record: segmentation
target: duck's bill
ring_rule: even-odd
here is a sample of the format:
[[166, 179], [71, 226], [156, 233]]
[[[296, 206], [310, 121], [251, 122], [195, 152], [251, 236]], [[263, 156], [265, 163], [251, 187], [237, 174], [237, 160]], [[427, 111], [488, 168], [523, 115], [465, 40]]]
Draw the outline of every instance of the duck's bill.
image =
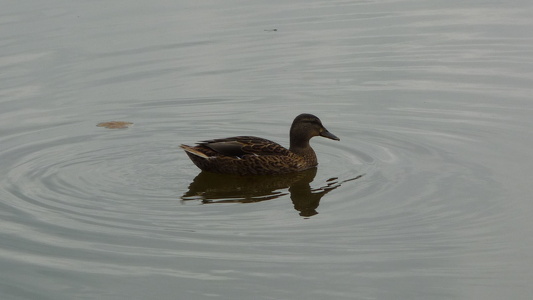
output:
[[325, 130], [319, 134], [322, 135], [320, 136], [334, 140], [340, 141], [340, 139], [338, 137], [326, 130]]

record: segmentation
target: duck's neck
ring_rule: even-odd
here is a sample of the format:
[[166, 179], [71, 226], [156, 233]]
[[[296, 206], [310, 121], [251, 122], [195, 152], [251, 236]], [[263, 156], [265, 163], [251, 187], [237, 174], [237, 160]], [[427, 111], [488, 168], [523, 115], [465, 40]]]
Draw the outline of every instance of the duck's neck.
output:
[[309, 143], [309, 139], [299, 139], [291, 135], [290, 143], [290, 147], [289, 150], [294, 153], [305, 158], [308, 162], [314, 165], [318, 164], [317, 163], [317, 160], [316, 155], [314, 151], [311, 147]]
[[291, 130], [290, 135], [290, 149], [291, 151], [296, 153], [304, 151], [304, 152], [309, 150], [308, 149], [312, 150], [309, 143], [310, 138], [308, 138], [303, 135], [298, 133]]

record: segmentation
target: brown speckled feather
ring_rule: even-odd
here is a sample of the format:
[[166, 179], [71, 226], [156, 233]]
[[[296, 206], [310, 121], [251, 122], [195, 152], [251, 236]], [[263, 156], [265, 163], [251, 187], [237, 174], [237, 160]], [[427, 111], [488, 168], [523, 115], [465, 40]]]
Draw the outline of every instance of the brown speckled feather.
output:
[[203, 141], [196, 144], [207, 147], [217, 152], [222, 155], [242, 157], [242, 156], [250, 154], [261, 155], [289, 155], [289, 150], [274, 142], [266, 139], [252, 136], [239, 136], [227, 138], [217, 139]]
[[[182, 146], [191, 159], [200, 169], [211, 172], [244, 175], [275, 174], [289, 173], [303, 170], [316, 166], [316, 163], [312, 161], [308, 162], [304, 158], [291, 153], [289, 150], [274, 142], [262, 138], [247, 136], [242, 137], [235, 137], [203, 141], [194, 147], [183, 145]], [[205, 155], [205, 158], [194, 153], [199, 152]]]
[[[205, 171], [228, 174], [247, 175], [281, 174], [301, 171], [317, 166], [316, 156], [308, 142], [311, 137], [319, 135], [333, 139], [339, 139], [326, 130], [315, 116], [307, 114], [302, 114], [296, 118], [291, 129], [291, 151], [272, 141], [254, 136], [240, 136], [202, 141], [193, 146], [181, 145], [195, 165]], [[301, 141], [305, 142], [293, 147], [293, 138], [295, 134], [302, 135]], [[306, 127], [300, 123], [303, 119], [312, 125]], [[295, 124], [302, 128], [292, 131]]]

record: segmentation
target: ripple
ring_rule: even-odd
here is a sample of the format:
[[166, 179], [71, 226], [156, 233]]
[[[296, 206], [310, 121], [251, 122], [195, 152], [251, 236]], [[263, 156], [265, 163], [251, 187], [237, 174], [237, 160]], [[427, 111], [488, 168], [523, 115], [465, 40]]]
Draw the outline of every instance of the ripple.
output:
[[[328, 263], [342, 270], [346, 261], [356, 264], [381, 263], [409, 259], [448, 257], [470, 250], [472, 240], [483, 242], [486, 253], [497, 253], [507, 250], [504, 244], [495, 242], [496, 225], [506, 218], [505, 211], [498, 199], [499, 187], [488, 168], [476, 162], [467, 150], [480, 141], [480, 132], [501, 126], [505, 119], [471, 107], [437, 109], [394, 106], [390, 104], [384, 115], [369, 109], [368, 116], [358, 115], [356, 126], [351, 116], [341, 123], [325, 122], [326, 126], [341, 138], [340, 143], [318, 138], [311, 140], [321, 164], [308, 179], [286, 178], [248, 182], [214, 179], [202, 180], [204, 187], [192, 189], [199, 171], [177, 147], [180, 143], [201, 139], [204, 129], [189, 132], [191, 117], [185, 118], [179, 142], [164, 120], [143, 122], [130, 118], [136, 125], [127, 130], [103, 130], [92, 123], [64, 124], [27, 133], [16, 131], [2, 138], [6, 147], [0, 152], [7, 174], [2, 181], [5, 211], [13, 215], [24, 215], [24, 222], [1, 228], [1, 233], [28, 247], [32, 263], [57, 271], [65, 271], [69, 267], [53, 266], [59, 260], [54, 253], [64, 253], [71, 267], [107, 275], [162, 274], [173, 277], [218, 280], [240, 278], [235, 273], [215, 274], [189, 266], [184, 270], [168, 269], [164, 260], [180, 258], [231, 262], [301, 264]], [[287, 124], [256, 121], [255, 134], [282, 141]], [[212, 135], [231, 127], [231, 114], [223, 112], [206, 116], [205, 122], [221, 125]], [[149, 112], [159, 105], [166, 111], [172, 102], [135, 104]], [[24, 255], [3, 247], [2, 255], [22, 262]], [[202, 103], [219, 107], [221, 101], [204, 99]], [[87, 267], [94, 256], [103, 257], [98, 263]], [[464, 125], [476, 130], [464, 131]], [[334, 119], [326, 114], [323, 120]]]
[[[149, 131], [131, 129], [126, 132], [96, 132], [82, 136], [38, 140], [9, 149], [5, 149], [0, 155], [11, 158], [11, 166], [7, 174], [6, 188], [13, 196], [10, 205], [36, 216], [45, 213], [60, 215], [69, 227], [84, 231], [96, 231], [105, 228], [109, 233], [136, 234], [139, 229], [162, 233], [162, 223], [177, 229], [176, 219], [179, 215], [179, 225], [198, 218], [200, 211], [196, 210], [188, 217], [189, 208], [182, 207], [176, 203], [180, 196], [175, 187], [178, 179], [176, 171], [181, 169], [187, 174], [198, 172], [186, 159], [179, 160], [181, 152], [175, 151], [173, 143], [139, 145], [137, 140], [149, 137]], [[344, 143], [334, 144], [327, 141], [313, 140], [320, 161], [319, 172], [309, 182], [309, 191], [332, 191], [355, 201], [329, 203], [317, 208], [320, 212], [323, 208], [330, 214], [341, 214], [343, 210], [357, 211], [366, 208], [369, 214], [362, 218], [361, 222], [381, 220], [387, 224], [412, 224], [412, 217], [395, 211], [405, 212], [422, 206], [431, 192], [428, 188], [453, 179], [453, 174], [467, 174], [470, 168], [482, 168], [460, 161], [453, 161], [447, 149], [436, 146], [431, 139], [437, 137], [447, 145], [466, 143], [471, 139], [454, 134], [410, 127], [388, 126], [381, 125], [371, 130], [363, 130], [357, 134], [357, 140], [352, 136], [341, 131]], [[279, 206], [266, 205], [267, 211], [253, 212], [258, 207], [242, 209], [232, 212], [227, 208], [216, 208], [215, 211], [225, 211], [224, 215], [214, 217], [209, 214], [209, 222], [228, 222], [228, 218], [247, 219], [250, 214], [261, 220], [255, 230], [274, 230], [284, 226], [284, 221], [278, 225], [262, 223], [273, 216], [267, 209], [279, 210]], [[368, 200], [403, 190], [404, 186], [425, 186], [420, 191], [422, 195], [395, 205], [389, 204], [390, 211], [383, 211], [383, 203], [372, 203]], [[260, 196], [260, 200], [282, 199], [288, 201], [289, 187], [278, 187]], [[451, 115], [450, 111], [442, 110], [438, 118], [434, 116], [418, 119], [417, 122], [442, 122], [440, 116]], [[473, 117], [464, 111], [457, 117]], [[390, 219], [386, 221], [380, 217], [390, 213]], [[434, 172], [434, 165], [439, 165], [440, 174]], [[419, 115], [421, 111], [402, 110]], [[215, 201], [221, 205], [229, 201]], [[432, 211], [435, 215], [443, 214], [439, 211]], [[412, 182], [415, 178], [424, 184]], [[363, 175], [360, 180], [350, 181]], [[476, 114], [480, 118], [487, 116]]]

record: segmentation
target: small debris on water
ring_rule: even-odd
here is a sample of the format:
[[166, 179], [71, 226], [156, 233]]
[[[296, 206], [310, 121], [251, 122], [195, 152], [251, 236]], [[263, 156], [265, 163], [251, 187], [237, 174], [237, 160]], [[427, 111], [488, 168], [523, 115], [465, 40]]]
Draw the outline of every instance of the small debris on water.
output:
[[109, 122], [102, 122], [96, 125], [98, 127], [104, 127], [110, 129], [122, 129], [127, 128], [133, 124], [132, 122], [118, 121], [111, 121]]

